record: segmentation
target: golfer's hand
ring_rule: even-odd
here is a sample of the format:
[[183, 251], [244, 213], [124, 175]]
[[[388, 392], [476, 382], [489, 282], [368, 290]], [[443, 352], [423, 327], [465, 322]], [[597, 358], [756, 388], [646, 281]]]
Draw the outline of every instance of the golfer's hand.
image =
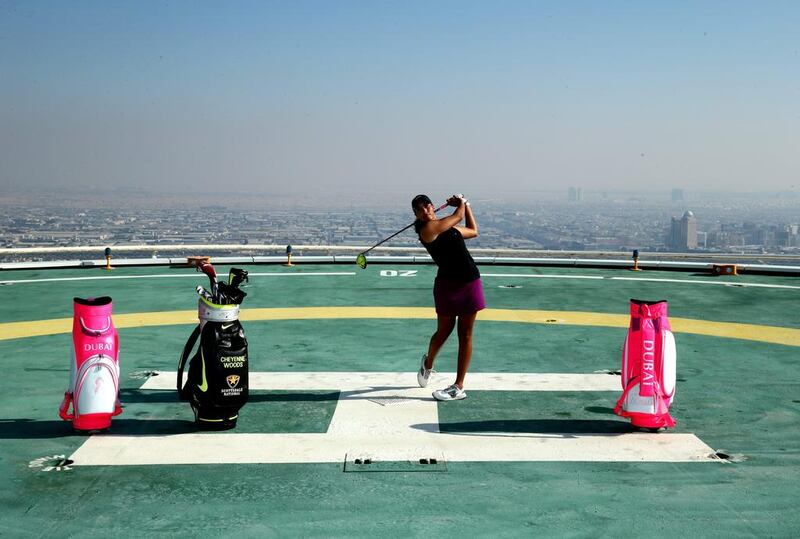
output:
[[451, 197], [452, 198], [457, 200], [457, 204], [450, 204], [455, 206], [458, 207], [460, 204], [469, 205], [468, 201], [467, 200], [463, 194], [459, 193], [460, 194], [456, 194]]
[[447, 204], [450, 206], [454, 207], [458, 207], [462, 204], [462, 199], [458, 196], [454, 195], [447, 199]]

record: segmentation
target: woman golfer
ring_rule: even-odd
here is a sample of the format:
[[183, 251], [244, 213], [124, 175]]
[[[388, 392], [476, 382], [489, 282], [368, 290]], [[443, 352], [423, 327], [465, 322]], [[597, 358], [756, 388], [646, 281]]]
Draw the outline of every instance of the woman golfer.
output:
[[434, 300], [437, 316], [437, 330], [431, 337], [427, 353], [423, 355], [417, 377], [420, 387], [427, 386], [436, 356], [456, 325], [459, 339], [457, 373], [455, 383], [444, 389], [433, 392], [433, 398], [442, 401], [465, 399], [467, 395], [463, 388], [472, 353], [472, 334], [477, 312], [485, 308], [485, 302], [479, 271], [463, 240], [478, 237], [478, 227], [469, 204], [461, 195], [454, 195], [447, 200], [447, 204], [456, 208], [452, 215], [439, 219], [436, 215], [434, 206], [427, 195], [417, 195], [412, 201], [412, 208], [416, 217], [415, 228], [420, 240], [438, 267], [433, 290]]

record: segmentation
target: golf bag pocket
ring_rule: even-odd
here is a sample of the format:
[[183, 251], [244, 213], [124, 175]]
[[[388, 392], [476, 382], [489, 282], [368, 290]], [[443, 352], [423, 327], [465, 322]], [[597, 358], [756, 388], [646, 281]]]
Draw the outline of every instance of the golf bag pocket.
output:
[[[218, 430], [235, 428], [240, 408], [247, 402], [249, 394], [249, 383], [248, 348], [243, 329], [238, 320], [228, 322], [203, 322], [195, 329], [185, 347], [179, 363], [178, 376], [178, 390], [180, 399], [189, 401], [195, 416], [195, 420], [200, 428]], [[187, 359], [191, 352], [198, 337], [200, 341], [197, 351], [189, 361], [188, 376], [183, 384], [183, 373]]]
[[669, 408], [674, 397], [676, 377], [676, 349], [675, 342], [667, 316], [667, 301], [652, 302], [630, 299], [631, 320], [622, 351], [621, 379], [623, 392], [616, 405], [614, 412], [620, 416], [630, 418], [633, 426], [657, 430], [661, 428], [674, 426], [675, 422], [669, 413]]
[[112, 300], [108, 297], [86, 299], [74, 298], [73, 341], [70, 363], [70, 384], [59, 408], [59, 414], [62, 419], [72, 421], [74, 429], [81, 431], [103, 430], [111, 427], [111, 418], [122, 411], [118, 398], [119, 388], [118, 335], [111, 318]]

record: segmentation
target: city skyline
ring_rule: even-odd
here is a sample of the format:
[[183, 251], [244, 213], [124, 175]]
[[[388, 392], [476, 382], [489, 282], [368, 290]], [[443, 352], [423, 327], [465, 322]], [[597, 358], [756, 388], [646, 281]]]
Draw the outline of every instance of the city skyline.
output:
[[[282, 252], [286, 244], [361, 247], [370, 246], [408, 224], [413, 217], [406, 208], [361, 203], [338, 207], [329, 204], [291, 208], [279, 203], [268, 210], [251, 198], [246, 208], [236, 199], [196, 196], [189, 202], [182, 196], [152, 204], [147, 197], [126, 199], [126, 204], [102, 204], [97, 198], [32, 196], [22, 199], [0, 198], [0, 257], [6, 260], [43, 256], [6, 251], [36, 247], [111, 247], [131, 245], [149, 246], [153, 253], [165, 253], [182, 244], [216, 245], [224, 252], [243, 250], [261, 252], [268, 245], [271, 252]], [[627, 252], [634, 248], [643, 253], [681, 252], [698, 254], [731, 253], [781, 256], [786, 260], [800, 260], [800, 219], [796, 201], [781, 198], [715, 197], [701, 207], [683, 200], [676, 203], [668, 192], [660, 202], [652, 203], [633, 197], [620, 199], [570, 200], [570, 190], [558, 200], [511, 204], [476, 200], [472, 206], [482, 232], [470, 245], [479, 249], [593, 252]], [[392, 249], [421, 248], [412, 231], [393, 238], [388, 245]]]
[[799, 192], [800, 147], [800, 51], [796, 38], [800, 6], [791, 2], [672, 2], [665, 4], [626, 2], [412, 2], [400, 4], [361, 2], [204, 2], [159, 4], [45, 1], [0, 3], [0, 69], [6, 75], [0, 93], [0, 193], [52, 189], [139, 189], [149, 192], [230, 192], [282, 196], [351, 196], [402, 193], [516, 193], [572, 186], [584, 190], [707, 190]]

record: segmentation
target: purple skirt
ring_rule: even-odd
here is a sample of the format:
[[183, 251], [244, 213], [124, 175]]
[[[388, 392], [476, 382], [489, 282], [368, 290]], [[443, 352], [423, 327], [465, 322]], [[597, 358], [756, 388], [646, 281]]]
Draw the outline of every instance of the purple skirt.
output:
[[433, 291], [435, 306], [437, 314], [445, 316], [457, 316], [474, 314], [486, 307], [481, 280], [479, 278], [467, 283], [436, 278]]

